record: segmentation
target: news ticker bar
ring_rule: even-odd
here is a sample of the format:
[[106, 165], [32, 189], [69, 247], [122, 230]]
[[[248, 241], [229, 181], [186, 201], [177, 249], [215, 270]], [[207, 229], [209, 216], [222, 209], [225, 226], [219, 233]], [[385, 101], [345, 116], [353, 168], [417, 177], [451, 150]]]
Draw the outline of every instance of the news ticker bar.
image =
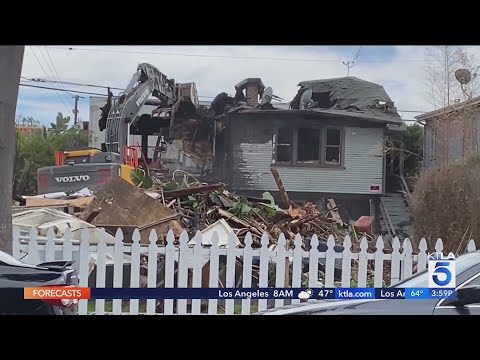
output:
[[455, 288], [433, 288], [246, 288], [242, 289], [234, 288], [92, 288], [70, 287], [40, 287], [36, 288], [23, 288], [24, 299], [132, 299], [306, 299], [322, 300], [320, 299], [355, 300], [393, 299], [420, 300], [455, 298]]

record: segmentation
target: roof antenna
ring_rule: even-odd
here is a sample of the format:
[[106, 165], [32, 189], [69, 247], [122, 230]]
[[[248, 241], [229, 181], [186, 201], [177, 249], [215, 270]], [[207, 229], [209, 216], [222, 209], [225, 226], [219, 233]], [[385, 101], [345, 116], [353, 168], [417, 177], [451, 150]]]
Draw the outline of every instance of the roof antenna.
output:
[[347, 68], [347, 78], [349, 75], [350, 69], [354, 67], [356, 64], [361, 50], [362, 46], [359, 46], [359, 48], [352, 62], [350, 64], [350, 61], [344, 62], [343, 63]]

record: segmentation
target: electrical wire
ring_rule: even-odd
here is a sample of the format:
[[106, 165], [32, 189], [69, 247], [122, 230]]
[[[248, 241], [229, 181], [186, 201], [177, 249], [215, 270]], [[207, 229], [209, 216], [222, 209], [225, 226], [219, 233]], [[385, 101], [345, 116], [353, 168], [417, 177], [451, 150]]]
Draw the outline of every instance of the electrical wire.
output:
[[79, 93], [83, 94], [100, 96], [107, 97], [107, 95], [98, 93], [87, 92], [74, 90], [69, 89], [67, 90], [56, 88], [41, 86], [36, 85], [32, 85], [20, 83], [19, 85], [21, 86], [35, 88], [45, 89], [50, 90], [54, 90], [63, 92], [64, 91], [68, 91], [74, 93]]
[[126, 89], [114, 87], [101, 85], [88, 84], [72, 82], [64, 81], [57, 81], [47, 80], [39, 78], [29, 78], [23, 77], [21, 78], [29, 81], [40, 82], [60, 83], [61, 84], [80, 86], [88, 87], [103, 88], [107, 89], [109, 88], [112, 90], [118, 90], [123, 91]]
[[[54, 80], [56, 79], [60, 81], [60, 77], [59, 77], [57, 72], [56, 71], [53, 61], [52, 62], [50, 57], [50, 59], [52, 66], [51, 68], [50, 65], [50, 64], [47, 60], [41, 48], [38, 49], [48, 67], [52, 75]], [[67, 95], [66, 96], [64, 91], [62, 94], [65, 98], [68, 105], [73, 106], [73, 103], [70, 102], [71, 100]], [[49, 56], [47, 47], [45, 45], [44, 48], [46, 51], [48, 56]], [[72, 95], [70, 94], [69, 94], [70, 96]], [[53, 71], [52, 68], [52, 67], [53, 67]]]
[[[39, 59], [36, 54], [32, 46], [30, 46], [30, 50], [31, 50], [33, 54], [36, 59], [37, 62], [40, 66], [46, 77], [48, 78], [47, 72], [45, 70], [43, 66], [39, 60]], [[65, 107], [67, 111], [68, 114], [70, 111], [64, 101], [62, 97], [57, 93], [57, 95]]]
[[[294, 58], [263, 57], [244, 56], [224, 55], [193, 54], [191, 53], [176, 53], [160, 52], [142, 51], [128, 50], [106, 49], [79, 48], [69, 47], [55, 47], [55, 49], [74, 51], [85, 51], [102, 52], [121, 53], [142, 54], [155, 55], [176, 56], [195, 57], [218, 58], [247, 59], [245, 60], [262, 60], [285, 61], [310, 62], [318, 62], [341, 63], [341, 59], [335, 60], [316, 59]], [[365, 63], [374, 63], [419, 62], [423, 62], [426, 60], [422, 59], [423, 60], [361, 60]]]

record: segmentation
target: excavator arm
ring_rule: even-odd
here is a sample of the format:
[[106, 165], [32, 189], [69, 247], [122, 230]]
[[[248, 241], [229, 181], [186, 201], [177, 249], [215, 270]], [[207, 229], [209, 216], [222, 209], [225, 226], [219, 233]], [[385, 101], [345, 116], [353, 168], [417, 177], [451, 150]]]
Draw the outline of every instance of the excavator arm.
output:
[[177, 100], [177, 90], [174, 80], [170, 80], [154, 66], [146, 63], [143, 63], [137, 66], [137, 71], [132, 78], [125, 90], [115, 101], [109, 109], [105, 127], [105, 150], [109, 152], [113, 152], [121, 154], [123, 146], [127, 144], [128, 132], [129, 125], [136, 117], [142, 107], [151, 95], [157, 97], [161, 102], [163, 107], [172, 107]]

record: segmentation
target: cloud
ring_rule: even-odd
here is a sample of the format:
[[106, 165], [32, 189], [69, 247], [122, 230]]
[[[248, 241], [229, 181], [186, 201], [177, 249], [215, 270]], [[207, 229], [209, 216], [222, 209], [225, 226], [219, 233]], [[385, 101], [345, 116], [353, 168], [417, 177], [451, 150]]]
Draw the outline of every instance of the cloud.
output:
[[[128, 84], [139, 63], [146, 62], [153, 64], [170, 78], [174, 78], [178, 82], [195, 82], [201, 99], [211, 99], [222, 91], [233, 94], [235, 84], [247, 77], [261, 77], [265, 84], [272, 87], [275, 95], [282, 97], [286, 103], [296, 95], [298, 81], [346, 76], [348, 68], [341, 62], [352, 61], [359, 47], [349, 46], [161, 46], [109, 46], [73, 47], [77, 49], [92, 49], [108, 51], [76, 50], [68, 50], [64, 47], [54, 47], [26, 46], [22, 76], [29, 78], [52, 78], [55, 73], [64, 81], [97, 84], [123, 88]], [[358, 61], [350, 70], [350, 75], [381, 84], [393, 100], [399, 110], [415, 110], [428, 111], [433, 109], [426, 101], [423, 66], [425, 48], [418, 46], [363, 46]], [[67, 94], [69, 101], [62, 95], [63, 101], [52, 90], [27, 89], [23, 88], [19, 96], [18, 111], [28, 111], [28, 115], [44, 119], [54, 119], [58, 111], [66, 111], [64, 101], [73, 109], [73, 99]], [[88, 94], [79, 102], [82, 118], [88, 120]], [[70, 85], [63, 85], [67, 89], [105, 93], [105, 89], [78, 87]], [[480, 55], [480, 47], [471, 47], [468, 51]], [[407, 119], [412, 119], [415, 113], [401, 113]], [[216, 57], [188, 56], [187, 55], [206, 54]], [[133, 53], [114, 52], [119, 50], [137, 52]], [[42, 98], [35, 94], [51, 94]], [[224, 56], [236, 56], [244, 58], [230, 58]], [[301, 59], [304, 61], [294, 61], [289, 59]], [[255, 57], [258, 59], [248, 59], [244, 57]], [[44, 83], [45, 86], [54, 86]]]

